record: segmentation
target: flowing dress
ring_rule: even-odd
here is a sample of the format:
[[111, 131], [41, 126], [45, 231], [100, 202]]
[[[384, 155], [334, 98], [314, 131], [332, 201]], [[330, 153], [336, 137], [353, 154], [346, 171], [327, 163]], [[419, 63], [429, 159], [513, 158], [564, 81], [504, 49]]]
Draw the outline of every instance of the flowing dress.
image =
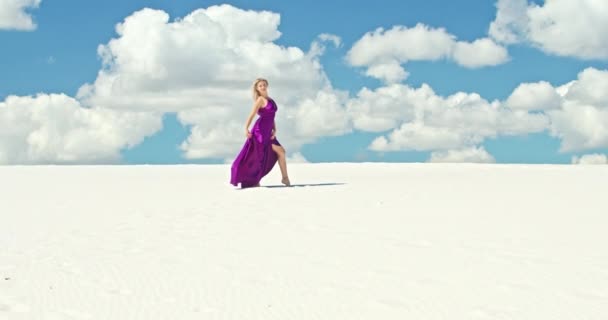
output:
[[276, 103], [269, 97], [267, 103], [264, 107], [259, 108], [257, 112], [259, 116], [251, 130], [252, 136], [246, 140], [241, 150], [231, 166], [231, 184], [236, 186], [240, 183], [242, 188], [247, 188], [259, 184], [260, 180], [271, 171], [278, 159], [277, 155], [272, 148], [272, 144], [280, 145], [279, 141], [275, 138], [271, 139], [275, 115], [278, 109]]

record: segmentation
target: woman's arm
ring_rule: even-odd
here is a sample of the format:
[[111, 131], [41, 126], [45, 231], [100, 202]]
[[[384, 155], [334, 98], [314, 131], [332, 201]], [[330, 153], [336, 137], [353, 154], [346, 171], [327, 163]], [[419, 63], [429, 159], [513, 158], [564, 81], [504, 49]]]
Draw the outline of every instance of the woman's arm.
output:
[[254, 117], [258, 110], [263, 104], [263, 99], [262, 97], [258, 97], [258, 98], [254, 103], [252, 109], [252, 110], [246, 121], [245, 128], [245, 133], [248, 139], [251, 137], [251, 133], [249, 131], [249, 127]]

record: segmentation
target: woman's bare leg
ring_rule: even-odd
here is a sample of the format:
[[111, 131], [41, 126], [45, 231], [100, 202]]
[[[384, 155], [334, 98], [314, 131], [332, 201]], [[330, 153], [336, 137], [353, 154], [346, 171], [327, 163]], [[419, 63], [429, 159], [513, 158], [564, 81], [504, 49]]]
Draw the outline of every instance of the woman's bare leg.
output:
[[282, 183], [286, 185], [290, 185], [290, 182], [288, 176], [286, 162], [286, 157], [284, 148], [281, 146], [272, 144], [272, 149], [276, 152], [278, 159], [278, 161], [282, 176]]

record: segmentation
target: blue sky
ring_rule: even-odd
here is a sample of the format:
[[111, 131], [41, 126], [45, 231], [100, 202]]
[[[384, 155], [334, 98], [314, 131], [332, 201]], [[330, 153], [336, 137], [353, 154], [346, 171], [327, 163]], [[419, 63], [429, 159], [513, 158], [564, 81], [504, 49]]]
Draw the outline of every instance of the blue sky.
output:
[[[282, 36], [273, 42], [281, 46], [294, 46], [306, 51], [319, 34], [330, 33], [340, 37], [342, 44], [338, 47], [328, 46], [319, 60], [334, 88], [347, 91], [353, 98], [363, 86], [372, 89], [384, 86], [382, 81], [364, 74], [365, 68], [351, 66], [345, 59], [348, 52], [363, 35], [380, 27], [388, 29], [398, 25], [413, 28], [418, 22], [433, 28], [443, 28], [462, 42], [487, 37], [490, 23], [496, 19], [497, 9], [495, 1], [468, 0], [464, 1], [415, 0], [365, 1], [163, 1], [158, 0], [86, 2], [71, 0], [43, 1], [38, 8], [29, 9], [37, 26], [34, 31], [0, 30], [0, 41], [3, 45], [0, 55], [0, 102], [9, 95], [26, 96], [41, 93], [63, 93], [74, 98], [82, 84], [94, 82], [102, 64], [97, 52], [98, 46], [116, 38], [115, 25], [136, 11], [146, 7], [163, 10], [169, 14], [172, 20], [183, 17], [196, 9], [224, 3], [228, 3], [240, 9], [265, 10], [280, 14], [279, 30]], [[518, 43], [508, 46], [509, 61], [499, 65], [472, 69], [447, 61], [408, 61], [406, 67], [409, 76], [402, 83], [415, 88], [427, 83], [438, 95], [447, 96], [459, 92], [475, 92], [487, 100], [506, 100], [520, 83], [546, 81], [556, 87], [577, 79], [577, 75], [586, 68], [607, 69], [606, 59], [590, 59], [548, 53], [532, 45]], [[300, 149], [301, 154], [310, 162], [350, 161], [423, 162], [429, 158], [431, 151], [406, 150], [381, 152], [369, 150], [368, 146], [378, 136], [390, 132], [367, 132], [355, 129], [352, 133], [321, 137], [314, 142], [303, 144]], [[573, 152], [559, 152], [560, 140], [545, 132], [487, 138], [480, 144], [499, 163], [570, 163], [572, 156], [593, 153], [608, 153], [606, 145]], [[121, 148], [122, 162], [130, 164], [155, 163], [222, 163], [222, 157], [184, 159], [177, 146], [189, 136], [190, 126], [181, 124], [173, 112], [163, 114], [163, 129], [132, 148]], [[535, 1], [540, 6], [544, 1]]]

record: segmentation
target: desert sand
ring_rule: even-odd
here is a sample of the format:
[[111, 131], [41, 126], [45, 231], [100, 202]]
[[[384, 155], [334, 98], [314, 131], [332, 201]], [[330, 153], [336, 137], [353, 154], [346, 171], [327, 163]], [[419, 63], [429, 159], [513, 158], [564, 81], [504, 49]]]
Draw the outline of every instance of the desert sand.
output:
[[260, 188], [240, 189], [229, 184], [229, 165], [104, 166], [0, 166], [0, 319], [333, 319], [553, 319], [608, 319], [608, 166], [495, 164], [369, 163], [304, 163], [288, 165], [293, 187], [281, 187], [278, 166], [264, 179]]

